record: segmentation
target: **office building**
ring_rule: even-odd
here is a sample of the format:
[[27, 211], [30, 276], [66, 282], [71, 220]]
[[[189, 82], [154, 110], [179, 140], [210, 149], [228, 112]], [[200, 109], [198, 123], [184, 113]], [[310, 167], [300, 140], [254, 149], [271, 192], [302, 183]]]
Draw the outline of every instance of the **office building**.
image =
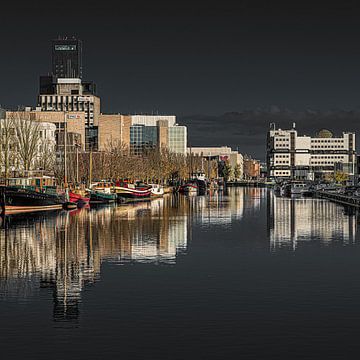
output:
[[124, 150], [124, 151], [128, 151], [130, 147], [130, 134], [131, 120], [130, 116], [118, 114], [100, 114], [98, 124], [98, 150], [103, 151], [107, 150], [111, 148], [120, 148]]
[[126, 148], [134, 155], [141, 155], [152, 149], [159, 148], [166, 148], [171, 152], [184, 155], [186, 154], [187, 138], [187, 134], [186, 127], [176, 124], [176, 116], [129, 115], [111, 114], [108, 115], [100, 114], [98, 120], [97, 128], [98, 130], [98, 146], [99, 150], [105, 150], [111, 144], [121, 145], [124, 149]]
[[63, 135], [65, 132], [65, 121], [66, 123], [66, 130], [68, 135], [68, 139], [76, 139], [76, 145], [85, 150], [85, 112], [78, 112], [48, 111], [42, 111], [39, 109], [32, 109], [28, 107], [23, 111], [6, 111], [6, 118], [20, 118], [42, 123], [51, 123], [55, 125], [55, 140], [58, 145], [62, 143]]
[[[91, 83], [83, 83], [80, 78], [57, 78], [59, 79], [49, 78], [49, 85], [51, 80], [57, 81], [46, 87], [40, 88], [46, 93], [39, 93], [37, 107], [40, 111], [67, 112], [83, 112], [85, 116], [85, 137], [83, 140], [87, 149], [97, 150], [98, 144], [98, 134], [97, 132], [98, 120], [100, 113], [100, 98], [96, 96], [94, 92], [96, 90], [91, 85]], [[48, 93], [44, 90], [48, 90], [52, 88], [52, 93]], [[44, 77], [43, 79], [43, 86], [44, 84]]]
[[82, 41], [73, 37], [60, 37], [52, 41], [52, 73], [55, 77], [60, 78], [82, 78]]
[[45, 112], [66, 112], [76, 113], [80, 112], [84, 113], [85, 119], [85, 134], [81, 139], [87, 150], [97, 150], [98, 146], [98, 118], [100, 114], [100, 99], [96, 94], [96, 86], [94, 82], [82, 80], [82, 44], [81, 40], [71, 37], [60, 37], [52, 42], [52, 75], [40, 76], [39, 93], [37, 103], [37, 110]]
[[234, 169], [238, 166], [238, 179], [243, 178], [244, 170], [244, 160], [242, 155], [237, 151], [232, 150], [229, 146], [221, 146], [219, 147], [192, 147], [187, 149], [187, 153], [197, 156], [200, 156], [208, 160], [215, 160], [219, 162], [228, 162], [230, 166]]
[[339, 136], [335, 136], [328, 130], [322, 130], [317, 133], [315, 137], [307, 136], [299, 136], [294, 124], [292, 129], [288, 130], [276, 129], [273, 123], [268, 133], [267, 146], [267, 161], [268, 177], [271, 179], [283, 179], [310, 180], [325, 179], [334, 175], [334, 172], [340, 169], [348, 175], [350, 180], [354, 180], [354, 176], [356, 172], [355, 134], [351, 132], [344, 132]]

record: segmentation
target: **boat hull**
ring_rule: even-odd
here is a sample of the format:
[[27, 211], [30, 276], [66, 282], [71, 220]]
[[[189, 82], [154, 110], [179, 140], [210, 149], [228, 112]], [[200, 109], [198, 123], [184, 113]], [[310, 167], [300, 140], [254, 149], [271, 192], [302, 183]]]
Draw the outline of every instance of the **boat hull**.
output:
[[117, 197], [118, 201], [129, 200], [127, 199], [134, 200], [138, 200], [150, 198], [151, 194], [151, 188], [140, 189], [132, 188], [120, 187], [116, 187], [115, 190]]
[[63, 196], [34, 191], [23, 188], [13, 187], [5, 187], [0, 190], [0, 198], [2, 213], [3, 215], [20, 213], [27, 212], [33, 212], [53, 210], [61, 209], [65, 201]]
[[76, 193], [70, 192], [69, 195], [69, 201], [77, 204], [82, 206], [88, 203], [89, 203], [90, 199], [91, 198], [82, 196], [81, 195]]
[[104, 193], [97, 191], [93, 191], [90, 195], [90, 204], [108, 204], [113, 203], [115, 202], [117, 198], [116, 194], [111, 194]]

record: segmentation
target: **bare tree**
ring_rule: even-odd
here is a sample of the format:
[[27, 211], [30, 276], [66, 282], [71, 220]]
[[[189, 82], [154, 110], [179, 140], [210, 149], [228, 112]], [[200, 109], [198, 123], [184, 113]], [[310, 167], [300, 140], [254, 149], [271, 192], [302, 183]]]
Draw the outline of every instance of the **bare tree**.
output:
[[34, 122], [26, 118], [21, 112], [17, 112], [15, 119], [13, 116], [13, 121], [15, 129], [15, 136], [17, 144], [17, 155], [24, 170], [26, 172], [32, 169], [32, 168], [35, 163], [40, 137], [39, 124], [38, 122]]
[[1, 170], [3, 170], [4, 178], [6, 179], [8, 178], [10, 169], [12, 164], [14, 164], [16, 152], [14, 138], [15, 140], [15, 132], [14, 123], [12, 118], [4, 116], [4, 118], [0, 120], [0, 158]]

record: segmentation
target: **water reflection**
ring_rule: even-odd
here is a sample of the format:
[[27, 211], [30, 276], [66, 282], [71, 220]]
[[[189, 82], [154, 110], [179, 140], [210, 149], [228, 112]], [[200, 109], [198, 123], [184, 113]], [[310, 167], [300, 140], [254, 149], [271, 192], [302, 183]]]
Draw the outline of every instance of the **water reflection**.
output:
[[293, 199], [277, 197], [270, 191], [268, 194], [268, 232], [270, 240], [270, 251], [276, 251], [282, 249], [295, 250], [300, 246], [310, 243], [320, 245], [328, 245], [331, 243], [339, 243], [344, 245], [355, 242], [356, 228], [357, 230], [356, 212], [350, 210], [326, 200], [301, 198]]
[[[356, 227], [356, 214], [346, 213], [342, 207], [326, 201], [311, 199], [302, 199], [292, 200], [274, 197], [270, 190], [256, 188], [238, 188], [227, 191], [213, 193], [206, 196], [168, 196], [145, 203], [127, 206], [101, 207], [72, 212], [38, 214], [34, 216], [17, 216], [4, 220], [0, 232], [0, 299], [20, 301], [29, 301], [40, 294], [53, 295], [53, 317], [55, 321], [76, 324], [79, 319], [82, 291], [87, 285], [96, 283], [100, 279], [101, 265], [105, 262], [125, 265], [141, 263], [151, 265], [174, 265], [180, 256], [186, 254], [189, 243], [192, 239], [193, 226], [204, 230], [227, 231], [230, 235], [234, 224], [248, 234], [252, 232], [265, 230], [264, 225], [266, 221], [271, 251], [277, 251], [281, 249], [294, 250], [305, 244], [351, 243], [355, 241]], [[251, 245], [268, 253], [268, 241], [265, 236], [260, 243]], [[244, 240], [239, 233], [235, 233], [234, 239]]]

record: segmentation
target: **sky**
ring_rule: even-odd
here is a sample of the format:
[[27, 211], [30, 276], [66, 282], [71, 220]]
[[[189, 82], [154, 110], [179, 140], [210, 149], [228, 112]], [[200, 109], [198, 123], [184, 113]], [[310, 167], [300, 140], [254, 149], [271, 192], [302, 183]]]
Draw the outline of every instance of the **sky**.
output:
[[[322, 111], [338, 109], [348, 110], [359, 109], [360, 85], [360, 34], [359, 11], [356, 1], [265, 1], [261, 0], [215, 1], [143, 1], [118, 1], [117, 6], [106, 0], [81, 2], [32, 0], [22, 1], [12, 0], [1, 7], [0, 105], [8, 108], [24, 105], [35, 105], [38, 91], [38, 76], [49, 73], [51, 64], [51, 40], [59, 35], [74, 35], [83, 40], [84, 79], [96, 81], [103, 112], [177, 114], [181, 119], [199, 115], [220, 116], [225, 113], [275, 106], [300, 112], [310, 108]], [[225, 142], [226, 136], [218, 141]]]

